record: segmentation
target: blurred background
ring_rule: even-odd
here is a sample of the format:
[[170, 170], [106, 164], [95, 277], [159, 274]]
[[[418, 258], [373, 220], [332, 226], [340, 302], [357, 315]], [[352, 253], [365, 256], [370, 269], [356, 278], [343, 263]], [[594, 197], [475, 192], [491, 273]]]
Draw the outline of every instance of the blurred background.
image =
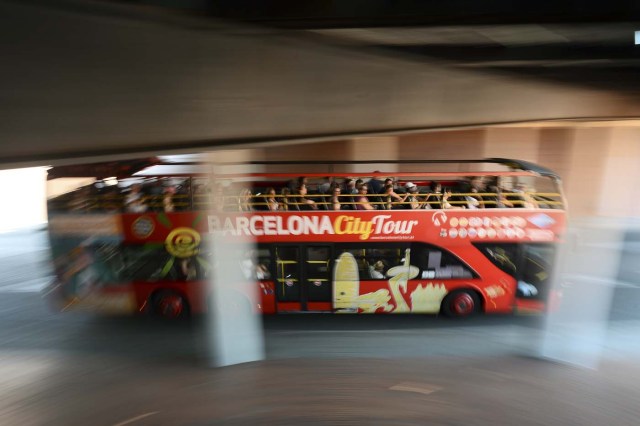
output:
[[[5, 424], [301, 424], [497, 424], [636, 424], [640, 317], [640, 101], [638, 94], [640, 6], [632, 2], [449, 2], [195, 0], [85, 1], [1, 0], [0, 5], [0, 168], [0, 180], [5, 196], [0, 215], [0, 371], [0, 416]], [[324, 161], [514, 158], [546, 166], [561, 175], [569, 220], [555, 283], [564, 293], [560, 309], [545, 317], [486, 316], [463, 322], [423, 316], [341, 316], [305, 314], [259, 317], [231, 326], [221, 317], [163, 323], [144, 317], [109, 317], [87, 312], [55, 313], [42, 297], [54, 275], [48, 240], [45, 185], [47, 167], [195, 153], [215, 161], [319, 160]], [[348, 172], [370, 172], [370, 166], [353, 164]]]

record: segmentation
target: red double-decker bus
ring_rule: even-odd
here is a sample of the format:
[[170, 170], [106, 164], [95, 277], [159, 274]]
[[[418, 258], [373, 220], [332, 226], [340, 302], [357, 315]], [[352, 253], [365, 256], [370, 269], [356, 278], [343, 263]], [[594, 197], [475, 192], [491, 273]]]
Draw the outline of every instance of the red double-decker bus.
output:
[[[261, 297], [251, 308], [269, 314], [288, 312], [385, 313], [421, 313], [464, 317], [479, 313], [545, 312], [551, 300], [551, 278], [557, 243], [562, 239], [566, 220], [559, 176], [551, 171], [526, 162], [494, 159], [481, 161], [371, 162], [378, 166], [411, 167], [411, 171], [353, 173], [338, 170], [355, 162], [325, 164], [294, 162], [260, 162], [263, 173], [209, 176], [189, 164], [148, 161], [54, 168], [50, 172], [50, 185], [59, 192], [49, 197], [49, 227], [57, 280], [48, 290], [49, 296], [61, 310], [81, 308], [112, 313], [152, 313], [170, 318], [207, 311], [207, 284], [216, 263], [208, 250], [207, 240], [214, 234], [227, 243], [224, 250], [237, 251], [237, 266], [242, 278], [254, 284]], [[238, 239], [255, 239], [255, 250], [236, 249], [234, 243]], [[442, 171], [449, 165], [459, 169], [463, 163], [466, 171]], [[239, 291], [234, 300], [244, 299]]]

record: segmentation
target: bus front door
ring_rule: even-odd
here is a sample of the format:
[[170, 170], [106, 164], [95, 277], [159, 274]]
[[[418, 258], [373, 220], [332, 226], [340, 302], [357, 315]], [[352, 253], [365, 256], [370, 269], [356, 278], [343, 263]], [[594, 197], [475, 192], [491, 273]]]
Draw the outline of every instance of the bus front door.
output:
[[275, 246], [274, 252], [276, 263], [276, 300], [278, 312], [323, 311], [330, 311], [332, 294], [330, 274], [331, 266], [331, 253], [330, 246], [311, 245], [307, 246], [283, 246]]

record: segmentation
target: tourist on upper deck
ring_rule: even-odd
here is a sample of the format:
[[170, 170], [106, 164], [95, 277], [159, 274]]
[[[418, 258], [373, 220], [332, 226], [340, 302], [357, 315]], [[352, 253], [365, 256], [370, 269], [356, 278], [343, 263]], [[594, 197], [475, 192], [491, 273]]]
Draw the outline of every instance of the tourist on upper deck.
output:
[[383, 208], [389, 210], [395, 207], [402, 208], [402, 205], [396, 203], [402, 203], [406, 199], [395, 192], [392, 183], [386, 184], [382, 193], [383, 197], [382, 197], [384, 201]]
[[369, 201], [367, 194], [368, 190], [367, 185], [361, 183], [358, 189], [358, 194], [355, 198], [355, 210], [375, 210], [375, 208]]
[[492, 176], [487, 180], [485, 192], [489, 193], [493, 195], [483, 197], [485, 202], [485, 208], [509, 208], [513, 207], [513, 203], [507, 199], [508, 198], [504, 195], [504, 191], [499, 185], [499, 180], [497, 176]]
[[147, 211], [148, 207], [145, 202], [145, 198], [142, 192], [142, 186], [138, 184], [131, 185], [129, 193], [125, 197], [124, 203], [125, 205], [125, 211], [133, 213], [142, 213]]
[[355, 180], [350, 178], [345, 178], [343, 182], [343, 186], [342, 191], [345, 194], [352, 194], [354, 195], [358, 193], [356, 186]]
[[469, 179], [469, 184], [464, 192], [466, 192], [465, 198], [467, 202], [467, 208], [472, 209], [477, 209], [484, 208], [484, 202], [483, 197], [479, 194], [485, 192], [485, 185], [481, 176], [475, 176], [470, 178]]
[[330, 209], [333, 210], [341, 210], [342, 205], [341, 202], [340, 198], [341, 194], [341, 190], [340, 186], [336, 183], [334, 182], [332, 185], [331, 195], [330, 202]]
[[238, 210], [241, 212], [245, 212], [252, 211], [252, 194], [251, 190], [247, 188], [243, 188], [240, 192], [238, 199]]
[[419, 200], [418, 191], [418, 186], [411, 182], [406, 182], [405, 187], [407, 192], [404, 196], [402, 201], [405, 209], [419, 209], [423, 203]]
[[306, 198], [308, 192], [305, 184], [298, 187], [295, 194], [296, 196], [293, 201], [298, 205], [298, 210], [317, 210], [318, 207], [315, 201]]
[[[385, 182], [379, 179], [381, 178], [378, 177], [372, 177], [374, 178], [370, 179], [368, 183], [369, 191], [372, 194], [379, 194], [383, 192], [385, 187]], [[374, 171], [375, 174], [379, 174], [381, 172], [379, 171]]]
[[516, 199], [513, 204], [517, 207], [531, 209], [535, 209], [539, 207], [537, 200], [532, 195], [535, 191], [529, 189], [526, 184], [522, 183], [518, 183], [513, 191], [515, 194]]
[[[280, 210], [288, 211], [289, 210], [293, 210], [291, 209], [297, 210], [297, 208], [293, 208], [291, 197], [291, 193], [288, 187], [285, 187], [281, 189], [280, 194]], [[297, 207], [297, 205], [294, 206]]]
[[334, 177], [330, 176], [328, 176], [324, 178], [322, 183], [318, 185], [318, 192], [322, 194], [328, 194], [330, 193], [334, 183]]
[[452, 198], [452, 194], [451, 190], [445, 190], [442, 197], [442, 208], [445, 209], [464, 209], [465, 207], [464, 205], [452, 204], [451, 204], [449, 200], [455, 201]]
[[163, 208], [164, 212], [174, 212], [175, 210], [175, 206], [173, 201], [173, 197], [175, 193], [176, 192], [175, 187], [171, 186], [164, 188], [164, 193], [162, 202], [163, 204]]
[[280, 210], [280, 203], [277, 201], [276, 196], [276, 192], [274, 188], [272, 187], [268, 187], [265, 193], [266, 197], [265, 196], [265, 200], [267, 204], [267, 209], [270, 211], [276, 211]]
[[440, 183], [435, 181], [431, 183], [429, 194], [425, 197], [424, 202], [423, 209], [442, 209], [442, 187]]

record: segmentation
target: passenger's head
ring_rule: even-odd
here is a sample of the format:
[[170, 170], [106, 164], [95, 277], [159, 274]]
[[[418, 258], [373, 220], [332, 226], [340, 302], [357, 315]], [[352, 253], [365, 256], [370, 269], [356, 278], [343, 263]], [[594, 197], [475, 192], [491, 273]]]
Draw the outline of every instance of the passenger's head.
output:
[[377, 260], [374, 265], [374, 269], [377, 271], [382, 272], [386, 269], [386, 265], [384, 261], [382, 260]]
[[470, 178], [470, 182], [471, 188], [473, 188], [477, 190], [484, 188], [483, 178], [479, 176], [474, 176]]
[[430, 187], [432, 193], [441, 193], [442, 191], [442, 187], [440, 183], [438, 182], [432, 182]]
[[411, 182], [407, 182], [405, 185], [405, 190], [406, 188], [407, 192], [411, 192], [413, 193], [417, 192], [417, 185]]

